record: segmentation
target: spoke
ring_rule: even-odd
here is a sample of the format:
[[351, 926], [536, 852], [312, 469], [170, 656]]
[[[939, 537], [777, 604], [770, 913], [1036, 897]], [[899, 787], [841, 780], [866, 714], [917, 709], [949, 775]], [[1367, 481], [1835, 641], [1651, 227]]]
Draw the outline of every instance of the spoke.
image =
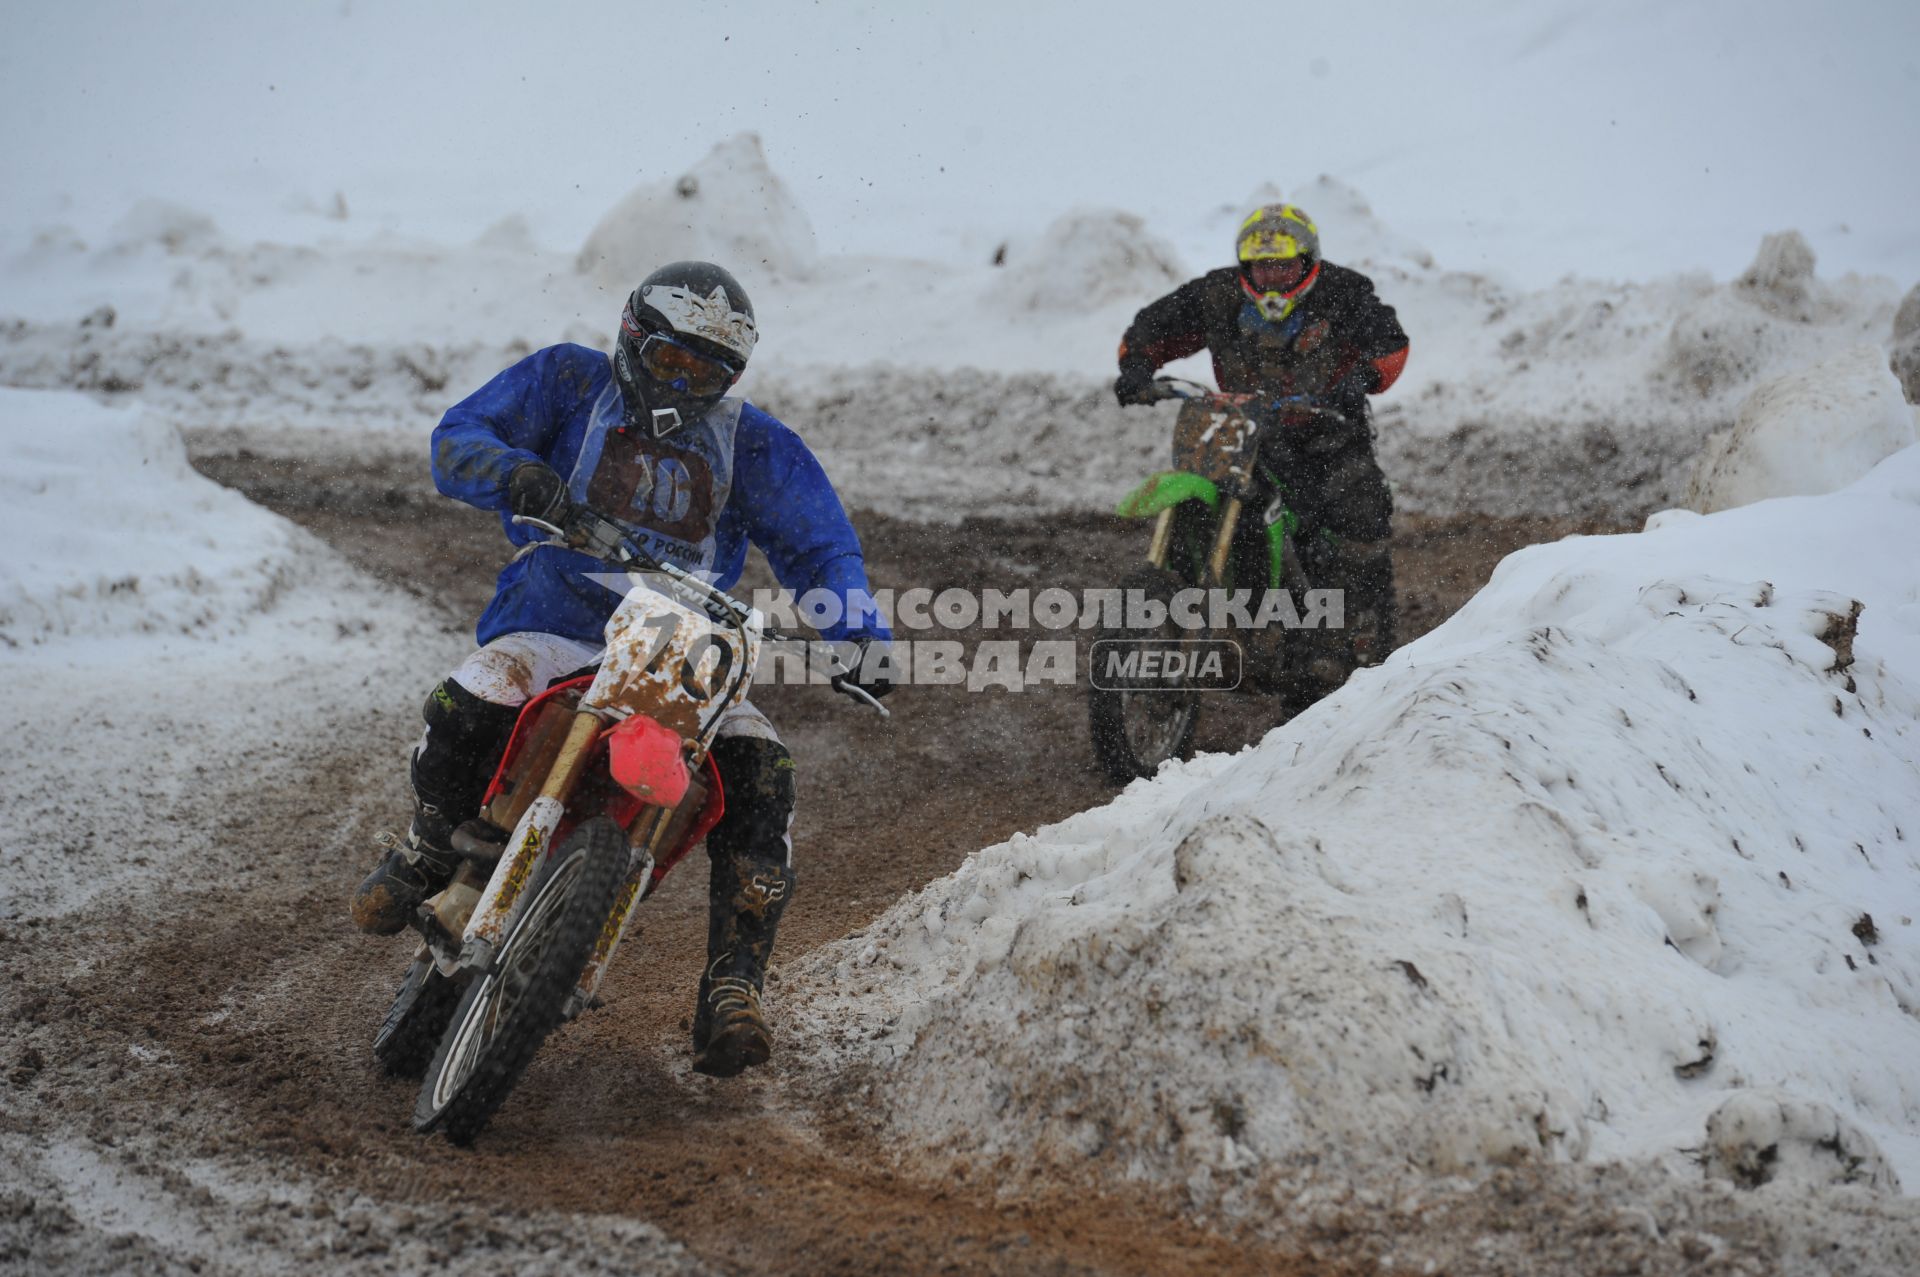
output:
[[541, 961], [553, 937], [581, 859], [576, 858], [561, 866], [544, 884], [521, 921], [508, 936], [494, 971], [486, 977], [457, 1033], [455, 1044], [434, 1088], [434, 1101], [439, 1108], [450, 1104], [475, 1071], [485, 1053], [514, 1015], [537, 975]]

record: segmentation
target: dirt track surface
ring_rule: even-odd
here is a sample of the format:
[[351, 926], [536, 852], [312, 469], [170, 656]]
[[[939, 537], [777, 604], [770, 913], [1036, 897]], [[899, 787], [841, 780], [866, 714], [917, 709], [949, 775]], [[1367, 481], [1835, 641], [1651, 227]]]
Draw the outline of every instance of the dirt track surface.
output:
[[[111, 1219], [85, 1219], [72, 1187], [48, 1189], [42, 1168], [0, 1194], [0, 1268], [188, 1270], [187, 1255], [218, 1271], [340, 1262], [404, 1272], [447, 1262], [469, 1271], [576, 1271], [601, 1260], [630, 1270], [810, 1273], [1264, 1273], [1373, 1271], [1369, 1251], [1341, 1235], [1294, 1237], [1286, 1247], [1203, 1228], [1167, 1198], [1121, 1198], [1068, 1186], [1003, 1194], [996, 1184], [926, 1178], [847, 1113], [785, 1084], [780, 1060], [740, 1081], [714, 1082], [689, 1071], [686, 1025], [704, 945], [704, 866], [681, 870], [647, 908], [604, 989], [607, 1005], [556, 1034], [476, 1147], [463, 1151], [409, 1131], [414, 1087], [381, 1077], [366, 1050], [411, 946], [352, 933], [343, 902], [368, 865], [374, 835], [405, 812], [401, 759], [426, 687], [393, 687], [391, 711], [340, 739], [312, 741], [312, 772], [297, 785], [210, 795], [201, 811], [160, 813], [207, 842], [201, 870], [137, 914], [106, 904], [58, 921], [0, 920], [8, 1038], [0, 1049], [0, 1151], [75, 1137], [118, 1150], [119, 1174], [195, 1205], [176, 1245], [111, 1242]], [[907, 689], [885, 725], [812, 687], [756, 693], [800, 762], [799, 889], [783, 930], [769, 1000], [778, 1028], [779, 963], [849, 932], [980, 847], [1106, 800], [1114, 791], [1093, 768], [1080, 688], [969, 694], [958, 688]], [[202, 469], [317, 532], [371, 572], [434, 603], [452, 649], [486, 599], [505, 548], [494, 519], [432, 497], [420, 473], [388, 464], [289, 466], [232, 454], [201, 458]], [[1141, 553], [1142, 529], [1098, 516], [929, 527], [858, 515], [875, 586], [1107, 585]], [[1399, 532], [1404, 641], [1445, 619], [1514, 547], [1588, 528], [1545, 520], [1407, 521]], [[264, 1177], [322, 1186], [282, 1206], [258, 1205], [149, 1165], [159, 1152], [178, 1163], [258, 1166]], [[1273, 723], [1272, 703], [1247, 699], [1203, 728], [1202, 748], [1233, 748]], [[193, 1241], [194, 1230], [243, 1230], [227, 1248]], [[652, 1231], [580, 1215], [645, 1220]]]

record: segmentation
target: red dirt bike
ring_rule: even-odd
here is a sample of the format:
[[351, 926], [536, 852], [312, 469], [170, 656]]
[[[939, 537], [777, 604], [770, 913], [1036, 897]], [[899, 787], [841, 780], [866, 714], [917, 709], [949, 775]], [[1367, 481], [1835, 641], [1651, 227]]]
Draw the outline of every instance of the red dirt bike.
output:
[[[722, 713], [745, 700], [765, 642], [801, 642], [770, 627], [762, 614], [686, 572], [636, 554], [613, 523], [588, 514], [568, 533], [538, 520], [515, 518], [552, 535], [556, 542], [580, 547], [627, 571], [634, 584], [606, 626], [606, 648], [596, 670], [562, 681], [525, 704], [482, 805], [483, 821], [462, 826], [452, 841], [461, 861], [447, 888], [421, 906], [413, 923], [424, 939], [374, 1042], [374, 1055], [391, 1075], [423, 1079], [412, 1123], [463, 1144], [473, 1139], [507, 1097], [547, 1035], [590, 1005], [636, 909], [718, 821], [725, 806], [719, 774], [708, 752]], [[834, 690], [888, 715], [841, 667], [827, 681]]]

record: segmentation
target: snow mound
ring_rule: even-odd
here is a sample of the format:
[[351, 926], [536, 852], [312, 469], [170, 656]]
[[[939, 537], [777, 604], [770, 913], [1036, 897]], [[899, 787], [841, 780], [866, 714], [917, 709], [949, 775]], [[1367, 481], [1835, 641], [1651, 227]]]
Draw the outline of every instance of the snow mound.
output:
[[816, 245], [812, 226], [784, 181], [772, 171], [758, 135], [747, 131], [721, 143], [689, 171], [672, 181], [643, 184], [617, 203], [594, 228], [576, 260], [576, 268], [622, 295], [655, 268], [676, 260], [711, 260], [736, 274], [749, 289], [769, 277], [804, 277], [814, 264]]
[[1916, 285], [1903, 299], [1894, 317], [1891, 362], [1891, 369], [1899, 379], [1906, 398], [1910, 403], [1920, 404], [1920, 285]]
[[[1920, 583], [1910, 565], [1855, 550], [1920, 540], [1920, 449], [1909, 449], [1845, 492], [1674, 520], [1656, 533], [1570, 540], [1517, 553], [1452, 621], [1238, 756], [1205, 756], [1132, 786], [1111, 805], [982, 851], [851, 938], [816, 953], [789, 984], [818, 1059], [869, 1064], [875, 1110], [900, 1135], [943, 1154], [1160, 1182], [1233, 1208], [1297, 1176], [1470, 1171], [1495, 1163], [1653, 1159], [1693, 1176], [1712, 1114], [1754, 1087], [1845, 1120], [1848, 1156], [1913, 1177], [1920, 1166], [1920, 805]], [[1712, 1131], [1724, 1148], [1752, 1144], [1755, 1114], [1736, 1107]]]
[[1275, 182], [1264, 182], [1255, 187], [1241, 204], [1219, 206], [1208, 219], [1217, 243], [1214, 256], [1221, 265], [1231, 262], [1238, 229], [1244, 218], [1255, 208], [1274, 203], [1294, 203], [1306, 211], [1319, 229], [1323, 255], [1335, 263], [1372, 270], [1391, 266], [1407, 272], [1431, 271], [1436, 265], [1432, 254], [1423, 246], [1384, 223], [1358, 188], [1324, 173], [1312, 181], [1286, 191]]
[[132, 632], [198, 634], [219, 633], [272, 604], [286, 584], [294, 554], [289, 525], [191, 470], [179, 433], [137, 408], [107, 408], [80, 394], [0, 388], [0, 446], [9, 462], [0, 479], [0, 536], [10, 548], [11, 567], [0, 583], [0, 644], [16, 649], [71, 635], [118, 635]]
[[1431, 253], [1421, 245], [1385, 225], [1357, 189], [1331, 176], [1323, 175], [1294, 191], [1289, 198], [1307, 211], [1320, 229], [1323, 254], [1330, 260], [1348, 265], [1363, 264], [1370, 267], [1392, 265], [1424, 271], [1433, 269], [1436, 263]]
[[1814, 252], [1797, 230], [1767, 235], [1750, 267], [1731, 286], [1715, 289], [1676, 318], [1669, 333], [1664, 373], [1706, 397], [1761, 375], [1788, 362], [1807, 341], [1806, 329], [1841, 323], [1847, 313], [1846, 303], [1815, 277]]
[[1170, 244], [1148, 230], [1141, 217], [1116, 210], [1078, 209], [1058, 217], [1037, 240], [1011, 245], [995, 290], [1001, 299], [1017, 311], [1081, 313], [1092, 307], [1130, 301], [1137, 309], [1186, 281], [1188, 275]]
[[1861, 344], [1810, 368], [1763, 383], [1744, 402], [1733, 426], [1709, 437], [1692, 476], [1685, 504], [1696, 511], [1711, 512], [1777, 496], [1829, 493], [1851, 483], [1885, 458], [1916, 442], [1914, 414], [1889, 368], [1885, 352], [1877, 346]]

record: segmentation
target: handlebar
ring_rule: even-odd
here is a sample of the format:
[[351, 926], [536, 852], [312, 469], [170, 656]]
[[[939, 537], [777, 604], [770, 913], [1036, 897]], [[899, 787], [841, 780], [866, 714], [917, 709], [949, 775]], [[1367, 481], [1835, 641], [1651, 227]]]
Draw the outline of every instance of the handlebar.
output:
[[1301, 418], [1315, 419], [1338, 425], [1351, 424], [1350, 417], [1311, 395], [1290, 395], [1267, 401], [1253, 394], [1223, 392], [1188, 379], [1162, 375], [1154, 379], [1147, 399], [1149, 403], [1177, 400], [1211, 400], [1256, 414], [1284, 425], [1295, 426], [1306, 424]]
[[[754, 625], [768, 642], [808, 642], [802, 637], [781, 632], [767, 623], [764, 615], [690, 572], [639, 551], [617, 525], [590, 510], [576, 516], [572, 531], [531, 516], [512, 514], [510, 522], [548, 533], [552, 540], [530, 542], [514, 555], [516, 559], [536, 548], [546, 546], [575, 549], [632, 571], [661, 574], [695, 597], [711, 619], [743, 628]], [[891, 719], [890, 711], [854, 680], [854, 671], [841, 666], [837, 654], [832, 657], [837, 668], [828, 679], [832, 690], [870, 708], [884, 719]]]
[[1205, 385], [1188, 379], [1166, 376], [1154, 378], [1150, 391], [1146, 398], [1147, 402], [1164, 402], [1170, 400], [1183, 400], [1214, 397], [1227, 397]]

